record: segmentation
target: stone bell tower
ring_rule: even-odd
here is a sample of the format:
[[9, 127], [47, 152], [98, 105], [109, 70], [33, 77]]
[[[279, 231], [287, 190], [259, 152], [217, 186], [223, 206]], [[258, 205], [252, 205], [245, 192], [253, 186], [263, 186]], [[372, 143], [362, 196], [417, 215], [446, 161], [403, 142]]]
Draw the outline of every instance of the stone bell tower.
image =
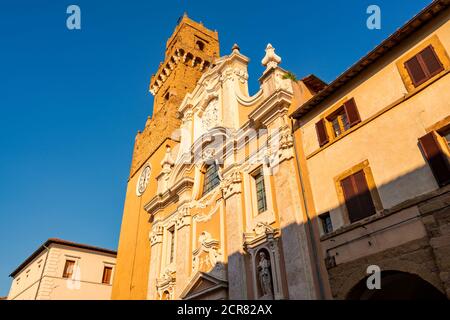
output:
[[202, 23], [196, 23], [185, 14], [180, 19], [172, 35], [166, 43], [165, 58], [160, 64], [158, 70], [151, 78], [149, 90], [154, 96], [153, 116], [148, 118], [143, 132], [137, 132], [130, 175], [133, 176], [136, 171], [159, 145], [179, 127], [180, 121], [177, 117], [177, 109], [186, 94], [194, 89], [203, 72], [212, 64], [214, 59], [219, 57], [219, 47], [218, 32], [207, 29]]
[[[159, 150], [165, 150], [167, 141], [179, 127], [181, 122], [177, 117], [178, 108], [187, 93], [193, 90], [201, 76], [219, 55], [219, 44], [217, 32], [209, 30], [200, 23], [195, 22], [184, 15], [179, 21], [173, 33], [166, 43], [164, 61], [160, 63], [157, 71], [151, 78], [149, 90], [154, 96], [153, 115], [147, 119], [144, 129], [136, 134], [132, 162], [125, 200], [118, 250], [112, 293], [112, 299], [145, 299], [147, 295], [151, 253], [149, 235], [152, 225], [149, 221], [149, 217], [144, 207], [150, 197], [157, 191], [156, 178], [162, 170]], [[146, 185], [141, 193], [137, 192], [140, 185]], [[144, 169], [143, 164], [151, 165]]]

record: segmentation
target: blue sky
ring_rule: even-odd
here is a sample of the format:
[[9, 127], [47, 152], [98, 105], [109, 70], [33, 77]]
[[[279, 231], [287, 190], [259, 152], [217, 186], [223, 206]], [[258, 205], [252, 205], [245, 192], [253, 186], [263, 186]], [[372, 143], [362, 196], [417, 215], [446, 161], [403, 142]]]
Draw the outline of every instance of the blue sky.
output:
[[[295, 73], [300, 78], [312, 72], [328, 83], [432, 1], [428, 0], [371, 0], [322, 1], [319, 7], [317, 1], [155, 1], [75, 0], [71, 2], [58, 0], [2, 1], [0, 14], [0, 296], [8, 294], [10, 283], [9, 273], [50, 236], [110, 248], [117, 248], [125, 193], [135, 135], [152, 111], [152, 97], [148, 91], [149, 78], [163, 59], [164, 45], [184, 11], [192, 18], [219, 32], [222, 54], [229, 54], [233, 43], [238, 42], [242, 53], [251, 59], [249, 70], [251, 92], [258, 89], [257, 81], [263, 69], [260, 62], [267, 42], [272, 43], [283, 60], [281, 66]], [[76, 3], [81, 9], [81, 30], [69, 31], [66, 27], [66, 7]], [[366, 29], [366, 8], [373, 3], [381, 7], [381, 30]]]

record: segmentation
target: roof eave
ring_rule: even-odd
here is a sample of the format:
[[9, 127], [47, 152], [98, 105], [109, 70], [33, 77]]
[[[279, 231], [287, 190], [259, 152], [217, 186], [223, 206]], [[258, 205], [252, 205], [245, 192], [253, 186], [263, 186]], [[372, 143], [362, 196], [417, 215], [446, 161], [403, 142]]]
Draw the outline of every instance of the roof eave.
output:
[[366, 55], [335, 79], [332, 83], [299, 107], [289, 116], [296, 119], [299, 118], [308, 112], [315, 106], [324, 100], [368, 67], [395, 47], [401, 42], [449, 6], [450, 0], [438, 0], [433, 2], [422, 10], [415, 16]]

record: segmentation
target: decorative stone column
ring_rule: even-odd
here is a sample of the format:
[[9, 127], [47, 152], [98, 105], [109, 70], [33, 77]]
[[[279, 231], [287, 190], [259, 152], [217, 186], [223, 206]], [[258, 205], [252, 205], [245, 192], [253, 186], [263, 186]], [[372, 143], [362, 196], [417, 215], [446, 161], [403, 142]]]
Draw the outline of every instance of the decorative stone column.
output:
[[158, 299], [157, 288], [157, 279], [159, 275], [160, 271], [161, 261], [162, 248], [163, 234], [163, 227], [159, 223], [159, 221], [155, 221], [153, 225], [152, 229], [149, 235], [150, 245], [151, 243], [150, 267], [148, 281], [147, 299], [150, 300]]
[[185, 287], [190, 276], [191, 262], [191, 257], [190, 253], [191, 249], [191, 241], [190, 237], [191, 229], [191, 225], [192, 219], [190, 214], [190, 210], [188, 206], [184, 205], [178, 209], [178, 216], [176, 222], [176, 227], [177, 231], [176, 238], [176, 274], [177, 272], [176, 283], [175, 298], [178, 300], [182, 292]]
[[241, 176], [240, 172], [236, 170], [229, 174], [222, 182], [222, 191], [225, 202], [225, 215], [227, 235], [226, 238], [228, 261], [228, 279], [229, 299], [248, 299], [246, 272], [242, 236], [244, 232], [243, 219], [243, 213], [241, 189]]
[[[303, 217], [299, 195], [291, 190], [297, 190], [299, 187], [296, 180], [296, 174], [293, 160], [287, 160], [279, 163], [274, 175], [274, 180], [275, 190], [280, 219], [281, 239], [284, 255], [286, 278], [288, 286], [289, 299], [317, 299], [316, 292], [314, 286], [314, 281], [311, 257], [309, 250], [306, 221]], [[288, 153], [285, 148], [281, 153]]]

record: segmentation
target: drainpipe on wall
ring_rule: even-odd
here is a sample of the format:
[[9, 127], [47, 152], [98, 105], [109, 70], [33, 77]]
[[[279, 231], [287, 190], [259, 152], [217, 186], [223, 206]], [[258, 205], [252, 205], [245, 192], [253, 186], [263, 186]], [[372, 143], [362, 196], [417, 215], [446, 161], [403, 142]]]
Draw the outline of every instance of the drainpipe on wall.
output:
[[47, 253], [42, 270], [41, 276], [39, 282], [35, 297], [35, 300], [37, 300], [37, 298], [41, 284], [42, 280], [43, 280], [43, 276], [45, 269], [47, 261], [50, 251], [50, 250], [44, 243], [43, 247], [47, 250]]
[[299, 154], [297, 151], [297, 149], [294, 131], [294, 125], [292, 117], [291, 120], [291, 127], [295, 157], [296, 161], [295, 161], [299, 175], [300, 184], [303, 202], [307, 219], [307, 224], [309, 232], [309, 237], [311, 241], [311, 246], [314, 259], [316, 275], [317, 277], [319, 288], [319, 298], [323, 300], [325, 297], [325, 291], [320, 270], [320, 263], [318, 253], [318, 251], [314, 237], [314, 232], [308, 209], [308, 205], [306, 200], [304, 183], [302, 173], [301, 167], [299, 161]]

